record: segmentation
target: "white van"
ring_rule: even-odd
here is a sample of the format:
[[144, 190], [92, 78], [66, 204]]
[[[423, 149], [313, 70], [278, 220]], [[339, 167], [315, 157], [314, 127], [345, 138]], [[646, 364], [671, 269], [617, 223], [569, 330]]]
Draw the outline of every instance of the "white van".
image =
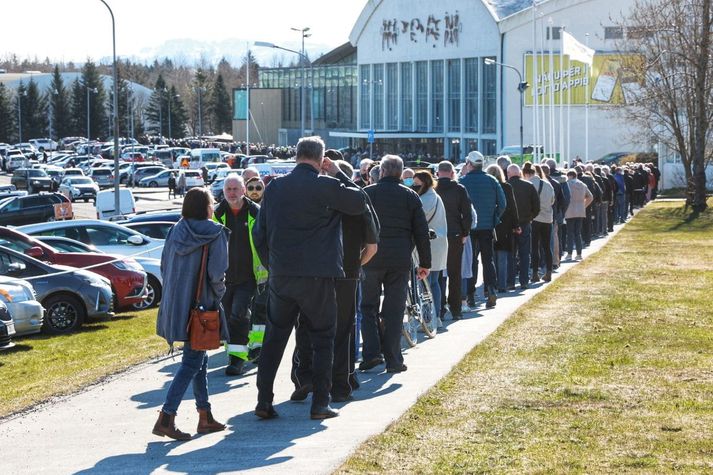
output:
[[114, 216], [119, 217], [135, 213], [136, 209], [135, 200], [132, 191], [129, 189], [123, 188], [119, 190], [120, 202], [120, 213], [115, 212], [115, 200], [114, 189], [97, 192], [95, 204], [97, 213], [97, 219], [109, 220], [109, 218]]
[[189, 168], [194, 169], [200, 169], [207, 163], [221, 163], [222, 159], [219, 148], [198, 148], [190, 150], [190, 161]]

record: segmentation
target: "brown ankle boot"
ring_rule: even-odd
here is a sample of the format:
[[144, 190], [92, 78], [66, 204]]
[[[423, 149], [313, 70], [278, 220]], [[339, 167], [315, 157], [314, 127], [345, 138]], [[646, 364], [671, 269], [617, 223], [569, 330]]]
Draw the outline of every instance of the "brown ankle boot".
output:
[[152, 433], [161, 437], [166, 436], [175, 440], [184, 441], [191, 439], [191, 435], [180, 431], [175, 425], [175, 415], [170, 415], [162, 411], [161, 411], [158, 419], [153, 429]]
[[549, 272], [548, 272], [543, 276], [542, 280], [545, 282], [550, 282], [552, 279], [552, 274]]
[[220, 423], [215, 420], [212, 415], [211, 411], [203, 409], [198, 409], [199, 416], [199, 420], [197, 428], [197, 433], [203, 434], [221, 431], [226, 428], [225, 424]]

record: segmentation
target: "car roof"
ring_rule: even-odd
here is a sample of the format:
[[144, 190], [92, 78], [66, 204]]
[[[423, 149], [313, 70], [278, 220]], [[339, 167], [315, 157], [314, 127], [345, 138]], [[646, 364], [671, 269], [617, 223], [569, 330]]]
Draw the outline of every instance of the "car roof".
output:
[[16, 229], [29, 234], [30, 232], [58, 228], [63, 228], [79, 226], [98, 225], [106, 226], [116, 228], [127, 229], [127, 228], [116, 223], [108, 221], [93, 219], [73, 219], [75, 220], [55, 221], [47, 223], [41, 223], [19, 226]]

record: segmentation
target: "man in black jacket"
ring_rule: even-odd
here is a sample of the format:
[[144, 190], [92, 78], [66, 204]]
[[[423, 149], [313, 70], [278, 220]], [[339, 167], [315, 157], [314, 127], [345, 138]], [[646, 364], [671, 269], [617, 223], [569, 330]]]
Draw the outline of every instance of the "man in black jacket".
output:
[[[300, 321], [308, 325], [314, 357], [312, 382], [314, 390], [310, 418], [321, 419], [338, 416], [329, 406], [337, 309], [335, 289], [335, 279], [344, 277], [341, 220], [341, 214], [360, 215], [365, 211], [366, 200], [362, 191], [329, 159], [323, 157], [325, 143], [318, 137], [304, 137], [298, 143], [296, 153], [297, 165], [289, 175], [272, 179], [264, 194], [257, 226], [253, 232], [254, 241], [263, 262], [267, 263], [269, 271], [268, 321], [257, 374], [258, 400], [255, 415], [267, 419], [278, 416], [272, 405], [274, 379], [290, 335], [299, 315]], [[320, 176], [320, 170], [332, 176]]]
[[[387, 372], [394, 373], [406, 371], [400, 345], [401, 331], [411, 268], [411, 256], [415, 242], [419, 260], [417, 274], [419, 279], [427, 278], [431, 264], [431, 256], [428, 227], [420, 198], [413, 190], [401, 184], [400, 179], [403, 169], [403, 161], [399, 156], [387, 155], [381, 160], [379, 182], [363, 189], [369, 196], [381, 225], [378, 252], [364, 268], [366, 277], [363, 283], [362, 310], [363, 361], [358, 369], [365, 371], [383, 363], [385, 358]], [[378, 318], [382, 286], [384, 291], [384, 298], [381, 307], [381, 316], [384, 324], [383, 345], [378, 330]]]
[[[530, 182], [521, 178], [521, 170], [518, 164], [513, 164], [508, 167], [508, 181], [512, 186], [519, 217], [519, 223], [520, 233], [515, 235], [515, 252], [517, 253], [519, 270], [519, 281], [521, 289], [527, 289], [529, 281], [529, 273], [531, 265], [531, 241], [532, 221], [540, 213], [540, 202], [537, 190]], [[515, 266], [511, 267], [512, 275], [509, 275], [508, 282], [509, 286], [514, 287], [515, 277]]]
[[595, 210], [598, 210], [601, 203], [602, 194], [602, 190], [590, 174], [585, 172], [583, 165], [578, 165], [575, 169], [577, 173], [577, 178], [586, 185], [593, 196], [593, 201], [591, 205], [586, 208], [586, 216], [582, 226], [582, 236], [583, 246], [586, 247], [591, 244], [592, 236], [594, 231], [592, 222]]
[[[461, 291], [462, 277], [461, 267], [462, 263], [463, 247], [470, 232], [472, 221], [471, 201], [465, 188], [455, 180], [455, 170], [452, 163], [448, 161], [441, 161], [438, 166], [438, 184], [436, 191], [441, 198], [445, 207], [447, 223], [448, 252], [447, 257], [448, 291], [447, 300], [453, 320], [459, 320], [462, 316], [462, 300]], [[442, 308], [444, 308], [446, 299], [442, 299]], [[442, 309], [437, 309], [443, 315]]]

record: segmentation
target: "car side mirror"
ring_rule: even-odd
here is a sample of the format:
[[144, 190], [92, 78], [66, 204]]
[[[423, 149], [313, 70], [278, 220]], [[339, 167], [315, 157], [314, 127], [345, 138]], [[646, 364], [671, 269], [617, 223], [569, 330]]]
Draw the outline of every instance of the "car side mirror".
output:
[[25, 249], [25, 254], [36, 259], [40, 259], [40, 258], [44, 257], [44, 253], [40, 247], [38, 246], [33, 246], [26, 250]]
[[133, 245], [140, 245], [144, 244], [144, 240], [141, 236], [137, 235], [131, 235], [127, 240], [127, 242]]

